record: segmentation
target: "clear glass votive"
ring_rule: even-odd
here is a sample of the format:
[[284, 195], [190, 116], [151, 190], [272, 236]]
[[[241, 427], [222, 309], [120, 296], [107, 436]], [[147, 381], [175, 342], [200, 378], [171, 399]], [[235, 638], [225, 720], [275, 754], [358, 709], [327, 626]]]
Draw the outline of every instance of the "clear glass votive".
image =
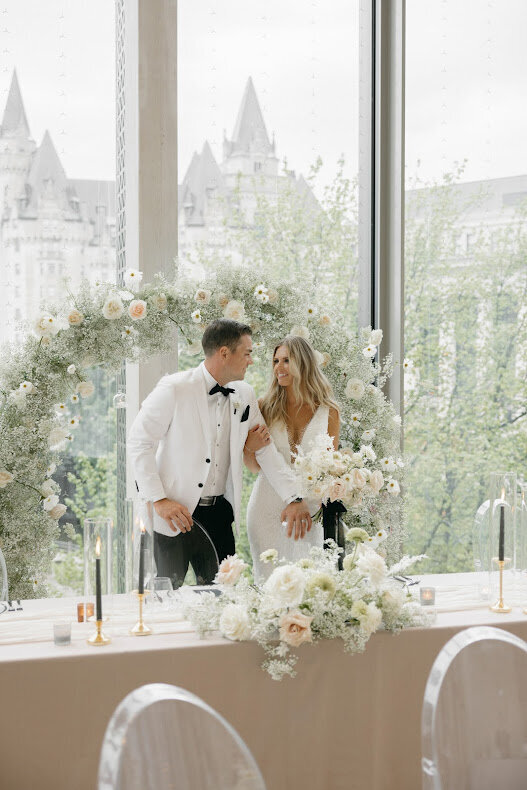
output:
[[53, 623], [53, 628], [54, 644], [58, 646], [63, 646], [71, 644], [71, 622], [57, 622]]
[[433, 606], [435, 603], [435, 587], [420, 587], [420, 602], [422, 606]]

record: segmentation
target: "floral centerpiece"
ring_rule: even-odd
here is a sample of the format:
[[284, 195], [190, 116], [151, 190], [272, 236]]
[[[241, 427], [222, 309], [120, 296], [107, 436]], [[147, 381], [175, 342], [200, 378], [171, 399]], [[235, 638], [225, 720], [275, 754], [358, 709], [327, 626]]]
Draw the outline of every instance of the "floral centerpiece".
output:
[[229, 639], [238, 641], [256, 640], [266, 652], [263, 667], [276, 681], [287, 675], [294, 676], [298, 657], [291, 649], [323, 639], [342, 639], [345, 651], [362, 652], [372, 634], [381, 628], [392, 632], [404, 627], [428, 623], [428, 616], [395, 577], [422, 557], [405, 557], [390, 568], [378, 548], [387, 535], [370, 536], [364, 529], [352, 528], [346, 536], [351, 549], [344, 558], [342, 571], [337, 569], [337, 562], [340, 549], [330, 540], [328, 548], [311, 547], [309, 556], [294, 563], [279, 562], [276, 550], [271, 549], [260, 555], [263, 561], [272, 563], [276, 566], [261, 589], [254, 586], [244, 572], [246, 565], [238, 556], [225, 558], [215, 580], [224, 594], [217, 596], [212, 592], [194, 593], [182, 589], [180, 593], [185, 613], [202, 636], [216, 630]]

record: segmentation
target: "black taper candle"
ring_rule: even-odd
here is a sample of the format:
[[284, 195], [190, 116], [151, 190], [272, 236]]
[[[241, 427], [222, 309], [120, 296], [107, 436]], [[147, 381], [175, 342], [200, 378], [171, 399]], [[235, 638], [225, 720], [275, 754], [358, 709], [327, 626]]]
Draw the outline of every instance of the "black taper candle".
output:
[[504, 557], [505, 523], [505, 506], [501, 504], [500, 511], [500, 516], [499, 539], [499, 552], [498, 557], [499, 561], [504, 561]]
[[101, 565], [100, 554], [101, 544], [100, 537], [97, 537], [96, 546], [96, 559], [95, 563], [96, 577], [96, 621], [102, 621], [102, 603], [101, 580]]
[[138, 593], [143, 595], [144, 591], [144, 561], [145, 539], [145, 531], [143, 526], [141, 529], [140, 543], [139, 562], [138, 585]]

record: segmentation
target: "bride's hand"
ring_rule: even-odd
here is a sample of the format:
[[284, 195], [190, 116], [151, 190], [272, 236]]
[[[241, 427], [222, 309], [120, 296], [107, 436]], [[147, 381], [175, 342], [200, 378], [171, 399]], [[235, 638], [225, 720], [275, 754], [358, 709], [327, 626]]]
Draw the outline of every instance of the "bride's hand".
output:
[[270, 443], [271, 439], [269, 431], [266, 425], [262, 424], [263, 425], [258, 425], [249, 430], [245, 444], [244, 450], [251, 453], [254, 453], [266, 446]]

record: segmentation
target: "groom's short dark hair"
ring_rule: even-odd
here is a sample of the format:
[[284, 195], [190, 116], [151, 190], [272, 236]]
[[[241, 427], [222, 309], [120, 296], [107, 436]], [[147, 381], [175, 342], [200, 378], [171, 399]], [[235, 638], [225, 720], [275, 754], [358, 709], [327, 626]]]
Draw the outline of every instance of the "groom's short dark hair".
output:
[[218, 319], [211, 322], [206, 328], [202, 337], [202, 345], [206, 358], [215, 353], [218, 349], [224, 346], [228, 347], [231, 351], [235, 351], [243, 335], [252, 335], [252, 331], [249, 325], [229, 319]]

